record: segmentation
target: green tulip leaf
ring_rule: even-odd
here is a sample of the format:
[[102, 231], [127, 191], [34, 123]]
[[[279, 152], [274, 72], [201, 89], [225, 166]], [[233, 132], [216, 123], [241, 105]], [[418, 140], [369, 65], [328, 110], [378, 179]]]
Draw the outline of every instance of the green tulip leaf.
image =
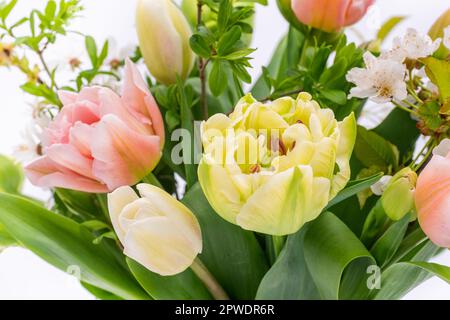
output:
[[306, 224], [297, 233], [288, 236], [287, 241], [276, 262], [266, 274], [262, 280], [257, 293], [256, 299], [269, 300], [311, 300], [320, 299], [320, 296], [308, 269], [304, 255], [304, 240], [305, 234], [310, 224]]
[[355, 180], [349, 181], [344, 189], [337, 194], [336, 197], [331, 200], [328, 204], [326, 208], [329, 208], [359, 193], [360, 192], [365, 190], [378, 181], [383, 175], [383, 173], [378, 173], [373, 175], [366, 178]]
[[162, 276], [147, 269], [137, 262], [127, 257], [127, 262], [133, 274], [141, 285], [153, 299], [158, 300], [207, 300], [212, 298], [207, 289], [190, 268], [176, 275], [170, 276]]
[[253, 233], [245, 230], [224, 220], [211, 208], [202, 191], [198, 183], [187, 192], [182, 202], [191, 209], [198, 219], [202, 230], [203, 244], [203, 251], [199, 257], [216, 279], [220, 283], [227, 294], [233, 299], [254, 299], [260, 282], [264, 275], [268, 269], [268, 264], [265, 255]]
[[304, 245], [304, 253], [309, 272], [317, 287], [318, 292], [323, 299], [364, 299], [370, 294], [366, 284], [368, 276], [366, 272], [368, 266], [377, 264], [374, 259], [357, 237], [346, 225], [333, 214], [329, 212], [325, 212], [319, 218], [312, 222], [305, 234]]
[[120, 252], [105, 241], [97, 245], [93, 243], [95, 236], [84, 227], [72, 220], [49, 211], [35, 203], [20, 197], [0, 192], [0, 222], [6, 229], [10, 235], [26, 248], [30, 250], [49, 263], [64, 271], [74, 267], [79, 268], [82, 281], [126, 299], [147, 299], [148, 295], [143, 290], [130, 273]]
[[379, 266], [384, 267], [392, 258], [401, 244], [407, 229], [409, 222], [410, 218], [410, 214], [406, 214], [400, 221], [394, 222], [378, 240], [374, 244], [370, 251], [376, 260]]
[[4, 192], [16, 194], [20, 193], [20, 189], [21, 189], [24, 178], [23, 172], [21, 166], [13, 161], [11, 158], [1, 155], [0, 156], [0, 192]]
[[402, 298], [404, 295], [427, 279], [434, 275], [438, 275], [446, 281], [449, 282], [449, 272], [450, 268], [429, 263], [423, 262], [431, 258], [441, 251], [441, 249], [428, 240], [417, 247], [414, 253], [401, 262], [393, 264], [384, 270], [381, 275], [380, 288], [372, 290], [371, 297], [373, 299], [379, 299], [383, 300], [398, 299]]
[[450, 98], [450, 62], [444, 60], [440, 60], [433, 57], [429, 57], [420, 60], [425, 64], [426, 68], [425, 69], [426, 73], [430, 79], [439, 89], [439, 91], [442, 101], [445, 102]]

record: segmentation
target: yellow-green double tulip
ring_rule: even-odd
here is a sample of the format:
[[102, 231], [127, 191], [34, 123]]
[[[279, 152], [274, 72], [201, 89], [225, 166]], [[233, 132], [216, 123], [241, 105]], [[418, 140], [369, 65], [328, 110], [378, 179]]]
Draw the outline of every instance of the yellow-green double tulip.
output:
[[195, 58], [194, 54], [190, 48], [189, 42], [192, 32], [187, 20], [179, 8], [170, 0], [139, 0], [137, 5], [136, 14], [136, 25], [140, 48], [145, 62], [151, 74], [160, 82], [166, 85], [176, 83], [176, 79], [177, 75], [183, 79], [187, 78], [193, 67]]
[[142, 198], [137, 195], [131, 187], [125, 186], [117, 189], [108, 195], [108, 206], [112, 224], [117, 235], [124, 248], [124, 254], [138, 262], [153, 272], [163, 275], [172, 275], [180, 273], [191, 266], [197, 256], [202, 250], [202, 240], [200, 227], [196, 218], [190, 210], [166, 192], [159, 188], [148, 184], [138, 184], [137, 188]]
[[296, 100], [289, 97], [281, 98], [267, 104], [260, 103], [249, 94], [243, 97], [230, 115], [216, 114], [202, 124], [202, 139], [204, 151], [198, 170], [199, 181], [210, 204], [221, 217], [246, 229], [273, 235], [284, 235], [293, 233], [300, 229], [303, 224], [316, 218], [330, 201], [346, 184], [351, 176], [349, 162], [356, 136], [356, 122], [353, 114], [338, 123], [331, 109], [321, 109], [318, 103], [307, 93], [300, 93]]

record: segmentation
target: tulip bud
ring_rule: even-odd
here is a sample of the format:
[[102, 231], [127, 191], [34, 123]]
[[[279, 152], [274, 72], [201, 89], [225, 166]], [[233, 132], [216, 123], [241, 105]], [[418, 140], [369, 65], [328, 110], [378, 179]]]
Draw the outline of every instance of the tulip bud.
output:
[[172, 84], [176, 82], [177, 75], [183, 79], [187, 78], [193, 67], [194, 61], [194, 55], [190, 48], [189, 39], [192, 34], [189, 24], [184, 16], [177, 6], [170, 0], [139, 0], [136, 13], [136, 25], [140, 48], [145, 62], [151, 74], [160, 82], [164, 84]]
[[124, 254], [138, 262], [153, 272], [166, 276], [181, 273], [191, 265], [196, 257], [202, 250], [202, 240], [200, 227], [196, 218], [190, 210], [166, 192], [159, 188], [148, 184], [138, 184], [137, 188], [142, 198], [138, 197], [131, 187], [126, 186], [119, 188], [108, 195], [108, 206], [112, 224], [117, 235], [124, 248]]
[[387, 216], [391, 219], [395, 221], [399, 220], [412, 210], [414, 209], [414, 193], [417, 177], [416, 173], [408, 167], [406, 167], [393, 176], [382, 195], [381, 202]]
[[[450, 25], [450, 9], [449, 9], [443, 13], [435, 22], [430, 29], [428, 33], [430, 37], [434, 40], [441, 38], [444, 36], [444, 29]], [[434, 54], [434, 56], [440, 59], [444, 59], [450, 54], [450, 50], [449, 49], [445, 47], [444, 42], [442, 42], [439, 48]]]
[[[368, 8], [375, 0], [291, 0], [291, 7], [297, 18], [300, 22], [309, 26], [328, 32], [335, 32], [340, 31], [343, 27], [351, 25], [359, 21], [365, 14]], [[289, 2], [286, 0], [280, 0], [283, 2]]]
[[204, 147], [204, 153], [198, 169], [199, 182], [210, 204], [221, 217], [248, 230], [274, 235], [284, 235], [296, 232], [307, 222], [317, 218], [327, 204], [346, 184], [351, 176], [349, 162], [356, 136], [356, 122], [353, 113], [339, 123], [330, 109], [322, 109], [309, 93], [301, 92], [296, 100], [286, 97], [264, 104], [257, 101], [249, 94], [240, 99], [231, 115], [216, 114], [202, 124], [202, 140]]

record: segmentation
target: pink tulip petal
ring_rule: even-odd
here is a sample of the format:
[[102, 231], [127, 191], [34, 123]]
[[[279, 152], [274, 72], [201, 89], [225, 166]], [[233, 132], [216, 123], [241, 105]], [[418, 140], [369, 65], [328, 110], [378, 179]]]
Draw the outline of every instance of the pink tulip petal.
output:
[[91, 158], [91, 149], [90, 145], [94, 132], [94, 127], [80, 122], [77, 122], [70, 130], [70, 143], [77, 148], [82, 155], [86, 157]]
[[46, 187], [50, 188], [57, 187], [82, 191], [96, 193], [104, 193], [109, 191], [105, 185], [91, 179], [82, 176], [57, 164], [46, 156], [44, 156], [37, 159], [27, 166], [25, 168], [26, 175], [32, 184], [42, 187]]
[[83, 156], [76, 148], [76, 147], [70, 144], [54, 144], [47, 149], [46, 152], [47, 157], [59, 165], [88, 178], [95, 179], [95, 178], [92, 174], [92, 170], [93, 160], [89, 158]]
[[93, 168], [94, 175], [100, 180], [106, 183], [111, 190], [124, 185], [132, 185], [136, 183], [156, 166], [161, 156], [160, 147], [160, 138], [156, 136], [141, 134], [131, 129], [120, 119], [116, 116], [112, 115], [106, 115], [96, 127], [91, 146], [94, 159]]
[[58, 90], [58, 96], [61, 101], [63, 105], [68, 105], [73, 103], [76, 102], [78, 95], [78, 93], [73, 92], [64, 90], [60, 90], [59, 92]]
[[162, 116], [158, 106], [154, 98], [148, 89], [144, 80], [135, 65], [128, 59], [125, 59], [125, 65], [124, 84], [123, 88], [122, 99], [126, 105], [130, 107], [134, 115], [144, 123], [152, 125], [155, 134], [161, 137], [161, 147], [164, 143], [164, 129]]
[[418, 214], [419, 222], [423, 230], [432, 241], [438, 245], [444, 247], [450, 247], [450, 158], [446, 158], [439, 156], [434, 156], [419, 176], [417, 183], [415, 194], [415, 201]]
[[347, 9], [347, 11], [345, 15], [345, 19], [344, 26], [351, 25], [357, 22], [364, 16], [367, 11], [368, 8], [373, 4], [374, 0], [353, 0]]

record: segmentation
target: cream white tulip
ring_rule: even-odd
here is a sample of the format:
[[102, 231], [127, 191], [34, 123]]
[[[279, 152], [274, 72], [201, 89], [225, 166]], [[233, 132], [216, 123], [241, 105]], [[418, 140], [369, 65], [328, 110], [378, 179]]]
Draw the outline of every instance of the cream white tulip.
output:
[[124, 254], [138, 262], [153, 272], [166, 276], [178, 274], [191, 266], [197, 256], [202, 250], [202, 243], [201, 230], [197, 219], [189, 209], [166, 192], [159, 188], [148, 184], [138, 184], [137, 188], [141, 196], [140, 198], [132, 188], [127, 186], [121, 187], [108, 195], [108, 207], [112, 223], [118, 237], [124, 248]]
[[190, 48], [189, 38], [193, 35], [187, 20], [179, 8], [170, 0], [139, 0], [137, 5], [136, 18], [136, 25], [140, 48], [145, 62], [151, 74], [160, 82], [164, 84], [172, 84], [176, 82], [176, 75], [184, 79], [188, 76], [193, 67], [194, 61], [194, 55]]

